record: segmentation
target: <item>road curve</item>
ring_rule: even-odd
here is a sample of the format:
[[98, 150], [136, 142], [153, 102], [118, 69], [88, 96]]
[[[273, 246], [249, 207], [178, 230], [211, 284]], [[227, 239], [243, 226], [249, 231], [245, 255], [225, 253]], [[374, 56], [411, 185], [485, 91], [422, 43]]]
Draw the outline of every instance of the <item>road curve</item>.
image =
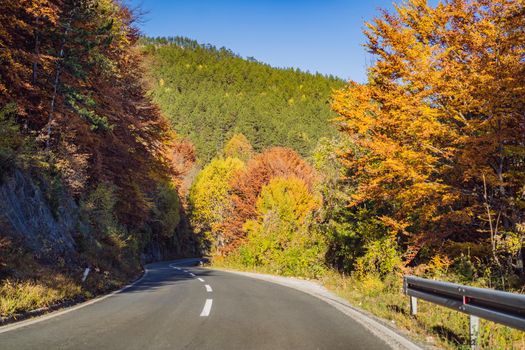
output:
[[0, 350], [18, 349], [260, 349], [390, 349], [388, 345], [373, 335], [362, 326], [330, 305], [312, 296], [290, 288], [226, 272], [187, 266], [192, 264], [192, 259], [182, 261], [155, 263], [147, 266], [148, 273], [139, 283], [109, 297], [81, 308], [20, 327], [16, 325], [0, 328]]

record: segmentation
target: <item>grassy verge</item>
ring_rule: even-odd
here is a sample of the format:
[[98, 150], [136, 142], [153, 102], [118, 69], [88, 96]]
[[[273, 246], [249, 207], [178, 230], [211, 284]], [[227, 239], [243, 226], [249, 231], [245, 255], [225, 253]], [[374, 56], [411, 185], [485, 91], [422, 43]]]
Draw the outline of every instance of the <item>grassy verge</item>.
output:
[[95, 268], [89, 275], [86, 281], [82, 283], [82, 274], [84, 269], [80, 266], [73, 266], [62, 261], [44, 263], [22, 249], [10, 247], [10, 249], [0, 249], [0, 278], [0, 320], [18, 316], [26, 312], [38, 309], [45, 308], [64, 302], [85, 300], [121, 287], [140, 274], [139, 267], [126, 269], [112, 268], [106, 263], [106, 269]]
[[[383, 279], [373, 276], [367, 276], [360, 278], [352, 276], [344, 276], [336, 272], [328, 270], [316, 280], [328, 289], [347, 300], [354, 305], [392, 323], [399, 329], [407, 331], [417, 340], [432, 344], [445, 349], [470, 349], [468, 333], [468, 317], [461, 313], [422, 301], [418, 304], [418, 315], [414, 317], [409, 315], [409, 308], [408, 299], [402, 292], [402, 275], [390, 275]], [[502, 350], [513, 349], [525, 349], [525, 333], [489, 321], [481, 320], [480, 329], [480, 349]], [[222, 268], [254, 272], [278, 274], [275, 271], [271, 271], [262, 267], [247, 267], [223, 258], [215, 258], [211, 261], [213, 266]]]

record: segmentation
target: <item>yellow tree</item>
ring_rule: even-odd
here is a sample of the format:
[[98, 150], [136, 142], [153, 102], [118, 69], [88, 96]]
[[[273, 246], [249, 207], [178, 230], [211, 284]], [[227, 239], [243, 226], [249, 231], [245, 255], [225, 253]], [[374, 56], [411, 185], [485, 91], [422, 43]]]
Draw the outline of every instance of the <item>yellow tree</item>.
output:
[[232, 136], [232, 138], [225, 144], [223, 152], [225, 157], [231, 157], [240, 159], [245, 162], [247, 162], [253, 156], [254, 152], [252, 146], [247, 138], [243, 134], [239, 133]]
[[249, 266], [263, 266], [272, 271], [290, 275], [299, 275], [315, 277], [322, 269], [326, 247], [323, 239], [319, 233], [309, 225], [312, 213], [319, 208], [321, 201], [320, 197], [311, 191], [305, 181], [294, 176], [284, 178], [278, 177], [271, 179], [269, 183], [263, 187], [257, 200], [256, 207], [257, 217], [252, 220], [248, 220], [244, 225], [247, 235], [244, 243], [239, 248], [238, 253], [243, 263]]
[[189, 194], [190, 205], [192, 209], [192, 223], [197, 233], [204, 233], [212, 248], [216, 245], [222, 245], [223, 236], [221, 233], [220, 225], [225, 219], [227, 214], [232, 207], [230, 191], [231, 187], [230, 182], [244, 167], [244, 163], [240, 160], [236, 158], [222, 158], [212, 160], [197, 176]]
[[474, 239], [479, 232], [490, 231], [493, 237], [498, 234], [498, 226], [510, 231], [524, 213], [513, 200], [524, 179], [523, 165], [524, 155], [525, 63], [523, 59], [525, 52], [525, 3], [520, 0], [450, 0], [432, 7], [424, 0], [410, 0], [396, 8], [395, 14], [385, 12], [371, 23], [365, 33], [368, 39], [367, 49], [378, 58], [369, 71], [369, 82], [365, 85], [352, 84], [335, 94], [332, 108], [339, 113], [341, 129], [350, 134], [355, 141], [360, 153], [349, 151], [344, 163], [360, 181], [353, 199], [353, 205], [371, 201], [384, 208], [383, 221], [395, 231], [407, 237], [411, 248], [408, 258], [412, 258], [423, 244], [434, 239], [467, 234], [467, 239]]

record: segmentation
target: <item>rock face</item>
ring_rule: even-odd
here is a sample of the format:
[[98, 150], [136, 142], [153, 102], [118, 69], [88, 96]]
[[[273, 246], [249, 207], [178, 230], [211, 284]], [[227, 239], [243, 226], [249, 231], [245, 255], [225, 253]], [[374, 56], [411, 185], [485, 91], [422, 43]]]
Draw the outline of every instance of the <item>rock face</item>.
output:
[[42, 257], [63, 256], [72, 256], [75, 251], [75, 243], [73, 237], [78, 227], [78, 208], [73, 199], [64, 193], [57, 193], [52, 203], [57, 203], [52, 206], [45, 194], [49, 192], [49, 186], [42, 180], [37, 180], [28, 174], [19, 170], [15, 170], [12, 175], [0, 184], [0, 233], [21, 241], [24, 245]]

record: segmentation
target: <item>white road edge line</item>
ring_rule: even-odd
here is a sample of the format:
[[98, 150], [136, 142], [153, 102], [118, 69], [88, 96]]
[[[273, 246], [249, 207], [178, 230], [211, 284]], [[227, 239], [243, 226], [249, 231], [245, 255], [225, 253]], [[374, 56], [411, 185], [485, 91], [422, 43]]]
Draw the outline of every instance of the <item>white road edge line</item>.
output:
[[324, 292], [316, 292], [300, 286], [296, 283], [305, 281], [279, 276], [269, 275], [216, 268], [210, 270], [222, 271], [228, 273], [239, 275], [272, 283], [294, 289], [310, 295], [319, 299], [331, 305], [363, 326], [374, 335], [378, 338], [382, 340], [393, 349], [398, 350], [424, 350], [421, 346], [410, 339], [406, 336], [404, 336], [386, 326], [381, 322], [375, 319], [375, 317], [369, 315], [362, 310], [352, 305], [344, 299], [336, 296], [318, 283], [311, 282], [323, 291], [329, 292], [327, 296]]
[[213, 291], [210, 285], [206, 284], [205, 287], [207, 292], [212, 292]]
[[200, 315], [201, 317], [205, 317], [209, 316], [211, 309], [213, 301], [212, 299], [206, 299], [206, 301], [204, 305], [203, 309]]
[[204, 279], [200, 278], [197, 279], [201, 282], [205, 282]]
[[11, 325], [7, 325], [0, 327], [0, 334], [14, 330], [34, 324], [68, 313], [85, 307], [104, 300], [119, 293], [124, 291], [129, 288], [141, 282], [145, 278], [149, 271], [148, 269], [145, 269], [143, 274], [141, 278], [132, 283], [127, 285], [122, 288], [111, 293], [82, 303], [65, 309], [61, 311], [56, 311], [49, 314], [30, 319], [23, 321], [18, 322]]

